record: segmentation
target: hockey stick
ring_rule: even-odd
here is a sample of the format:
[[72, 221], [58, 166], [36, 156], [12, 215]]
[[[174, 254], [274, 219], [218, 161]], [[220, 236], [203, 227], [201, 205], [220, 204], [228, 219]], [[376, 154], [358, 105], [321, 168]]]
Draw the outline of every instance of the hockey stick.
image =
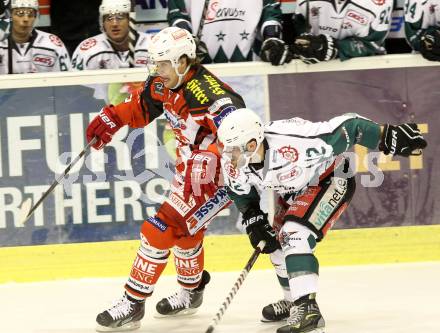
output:
[[251, 256], [245, 267], [240, 274], [239, 278], [238, 278], [233, 287], [226, 298], [218, 312], [216, 314], [208, 328], [205, 333], [212, 333], [215, 327], [219, 322], [241, 286], [246, 277], [256, 261], [259, 255], [263, 249], [266, 243], [264, 240], [260, 241], [255, 250]]
[[198, 28], [196, 37], [200, 40], [201, 40], [202, 31], [203, 29], [206, 17], [206, 15], [208, 8], [210, 0], [205, 0], [204, 3], [204, 5], [201, 17]]
[[92, 145], [95, 144], [98, 139], [97, 137], [94, 137], [85, 147], [79, 154], [67, 167], [64, 171], [63, 174], [58, 177], [52, 184], [48, 190], [47, 190], [33, 207], [31, 207], [31, 198], [26, 199], [21, 206], [19, 214], [19, 220], [21, 224], [19, 225], [24, 225], [29, 219], [33, 214], [34, 212], [44, 200], [53, 190], [60, 182], [69, 172], [74, 165], [81, 159]]
[[128, 55], [129, 67], [133, 68], [135, 64], [135, 53], [136, 31], [136, 23], [135, 0], [131, 0], [131, 8], [129, 14], [129, 51]]

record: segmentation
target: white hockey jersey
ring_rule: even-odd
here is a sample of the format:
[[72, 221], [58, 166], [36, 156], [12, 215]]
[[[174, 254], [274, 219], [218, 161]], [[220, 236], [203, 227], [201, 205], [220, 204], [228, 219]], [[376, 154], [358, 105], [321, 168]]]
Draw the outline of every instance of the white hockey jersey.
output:
[[[257, 35], [261, 41], [262, 32], [267, 25], [276, 25], [281, 27], [281, 13], [278, 2], [273, 0], [223, 0], [221, 1], [210, 1], [205, 15], [203, 27], [201, 33], [201, 40], [206, 43], [209, 52], [209, 56], [212, 62], [245, 61], [255, 60], [253, 57], [252, 48]], [[197, 36], [202, 16], [205, 0], [174, 0], [169, 2], [169, 9], [168, 18], [170, 25], [175, 26], [181, 21], [187, 21], [192, 28], [192, 33]]]
[[428, 30], [435, 30], [440, 29], [440, 0], [405, 0], [405, 34], [408, 41], [414, 50], [420, 50], [420, 40], [422, 33]]
[[273, 189], [282, 194], [300, 192], [308, 186], [318, 184], [320, 176], [330, 168], [338, 155], [344, 152], [357, 143], [372, 149], [377, 147], [380, 137], [380, 125], [354, 114], [341, 115], [326, 122], [312, 122], [298, 118], [270, 122], [265, 128], [265, 156], [264, 167], [257, 168], [255, 164], [251, 163], [244, 168], [236, 169], [224, 159], [222, 159], [222, 168], [226, 185], [238, 196], [245, 196], [251, 192], [252, 186], [259, 190]]
[[[300, 32], [309, 32], [315, 35], [322, 34], [326, 34], [338, 40], [338, 48], [343, 59], [359, 56], [365, 56], [375, 54], [384, 54], [385, 50], [382, 45], [389, 31], [391, 22], [391, 15], [393, 7], [393, 0], [299, 0], [294, 13], [303, 17], [304, 26]], [[311, 26], [307, 28], [307, 20]]]
[[[107, 38], [105, 32], [98, 35], [87, 39], [80, 43], [76, 49], [72, 57], [72, 65], [74, 69], [79, 70], [108, 69], [129, 68], [129, 51], [116, 51]], [[151, 36], [142, 32], [138, 32], [135, 45], [134, 66], [137, 67], [146, 67], [148, 62], [148, 46]]]
[[[60, 38], [55, 35], [34, 29], [30, 39], [27, 43], [18, 44], [13, 42], [11, 45], [12, 49], [12, 73], [17, 74], [41, 72], [63, 71], [67, 71], [71, 69], [71, 64], [69, 55], [67, 50]], [[8, 44], [8, 40], [4, 40], [0, 42], [0, 74], [9, 74]]]

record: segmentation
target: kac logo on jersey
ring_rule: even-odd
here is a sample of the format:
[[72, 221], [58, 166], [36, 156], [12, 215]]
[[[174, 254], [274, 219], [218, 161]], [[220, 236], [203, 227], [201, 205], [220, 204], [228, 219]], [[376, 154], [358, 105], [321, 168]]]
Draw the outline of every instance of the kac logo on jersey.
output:
[[298, 151], [293, 147], [289, 146], [285, 146], [278, 149], [278, 151], [282, 156], [285, 159], [293, 163], [294, 161], [295, 163], [298, 159]]
[[59, 47], [61, 47], [63, 44], [60, 38], [55, 35], [51, 35], [53, 34], [49, 35], [49, 40], [54, 44]]
[[90, 38], [84, 41], [80, 44], [80, 50], [85, 51], [91, 48], [97, 44], [97, 40], [93, 38]]
[[225, 117], [235, 110], [236, 110], [236, 107], [234, 106], [229, 106], [227, 107], [221, 111], [222, 112], [215, 117], [214, 116], [213, 120], [217, 128], [220, 126]]
[[44, 54], [35, 54], [33, 57], [32, 61], [35, 65], [47, 67], [53, 67], [55, 63], [55, 57]]

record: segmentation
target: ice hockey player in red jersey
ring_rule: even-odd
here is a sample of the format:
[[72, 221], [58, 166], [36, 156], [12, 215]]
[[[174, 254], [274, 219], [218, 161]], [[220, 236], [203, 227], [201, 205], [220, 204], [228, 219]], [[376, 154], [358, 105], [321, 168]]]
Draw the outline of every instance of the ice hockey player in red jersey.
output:
[[[145, 127], [161, 114], [165, 115], [176, 137], [177, 149], [176, 173], [171, 185], [170, 193], [155, 215], [147, 218], [142, 225], [140, 234], [141, 242], [128, 279], [123, 297], [112, 307], [97, 315], [98, 331], [114, 331], [135, 329], [140, 327], [140, 321], [143, 317], [145, 299], [151, 295], [157, 281], [166, 265], [171, 250], [174, 254], [178, 283], [182, 286], [178, 292], [160, 301], [156, 306], [157, 312], [162, 315], [189, 314], [195, 312], [202, 302], [204, 288], [209, 281], [209, 274], [204, 269], [203, 237], [208, 224], [218, 212], [230, 204], [226, 189], [218, 186], [218, 177], [220, 170], [219, 156], [215, 149], [217, 128], [225, 116], [244, 106], [243, 98], [197, 62], [195, 40], [188, 31], [174, 26], [164, 29], [153, 37], [149, 50], [151, 59], [156, 64], [157, 76], [151, 76], [146, 80], [144, 88], [134, 93], [122, 103], [118, 105], [108, 105], [92, 120], [87, 129], [87, 139], [98, 138], [95, 148], [100, 150], [122, 126], [127, 125], [133, 128]], [[191, 267], [190, 271], [184, 267]]]

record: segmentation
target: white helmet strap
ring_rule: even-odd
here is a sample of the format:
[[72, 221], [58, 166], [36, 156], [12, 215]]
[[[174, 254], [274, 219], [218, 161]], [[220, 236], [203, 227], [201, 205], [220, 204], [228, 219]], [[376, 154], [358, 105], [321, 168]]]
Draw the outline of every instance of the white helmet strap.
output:
[[178, 66], [179, 66], [178, 62], [176, 65], [173, 61], [172, 64], [172, 65], [178, 77], [179, 78], [177, 84], [173, 87], [169, 89], [177, 89], [183, 82], [184, 78], [189, 71], [189, 70], [191, 66], [190, 64], [187, 64], [187, 66], [184, 72], [185, 73], [180, 74], [178, 71]]

